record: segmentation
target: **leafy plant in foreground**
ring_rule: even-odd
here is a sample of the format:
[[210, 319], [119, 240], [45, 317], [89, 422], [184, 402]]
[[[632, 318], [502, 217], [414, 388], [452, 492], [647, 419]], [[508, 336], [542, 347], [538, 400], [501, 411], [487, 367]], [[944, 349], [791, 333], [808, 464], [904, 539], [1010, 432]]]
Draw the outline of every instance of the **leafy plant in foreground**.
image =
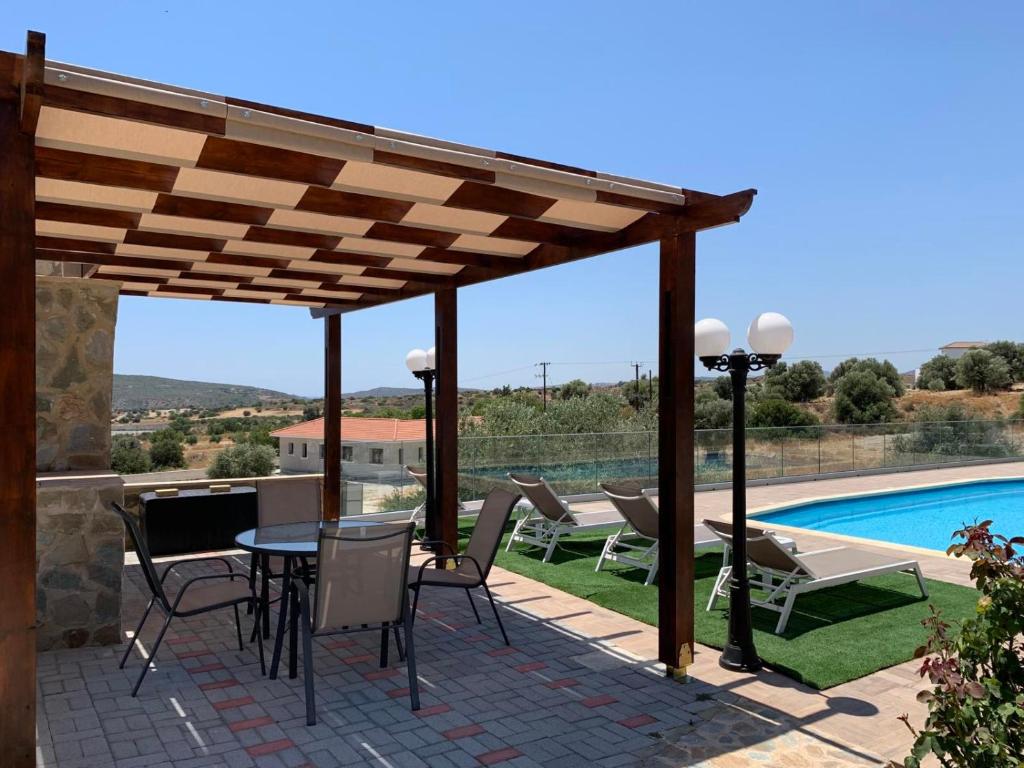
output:
[[918, 700], [928, 705], [929, 714], [921, 731], [912, 726], [906, 713], [901, 718], [916, 738], [910, 755], [903, 760], [904, 768], [918, 768], [927, 755], [934, 755], [945, 768], [1005, 768], [1024, 765], [1024, 608], [1024, 559], [1013, 547], [1024, 543], [1024, 537], [1007, 538], [990, 532], [991, 520], [957, 531], [953, 537], [965, 540], [948, 548], [947, 553], [972, 560], [971, 576], [981, 594], [975, 616], [955, 625], [945, 621], [937, 610], [923, 622], [930, 631], [930, 639], [916, 654], [925, 657], [919, 673], [929, 678], [933, 688], [918, 693]]

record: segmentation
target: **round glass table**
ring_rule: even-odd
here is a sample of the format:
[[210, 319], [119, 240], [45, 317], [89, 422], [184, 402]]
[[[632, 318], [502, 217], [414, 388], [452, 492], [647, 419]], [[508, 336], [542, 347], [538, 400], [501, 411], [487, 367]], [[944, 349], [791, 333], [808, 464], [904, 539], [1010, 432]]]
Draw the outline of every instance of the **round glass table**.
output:
[[[333, 521], [313, 521], [270, 525], [244, 531], [235, 536], [235, 543], [239, 548], [252, 553], [259, 561], [259, 570], [261, 574], [260, 605], [260, 616], [254, 631], [262, 631], [265, 638], [269, 635], [270, 578], [281, 577], [281, 599], [270, 674], [271, 680], [277, 677], [285, 631], [290, 611], [293, 618], [290, 624], [289, 677], [297, 677], [297, 622], [293, 619], [298, 613], [297, 596], [292, 587], [292, 578], [310, 579], [313, 571], [308, 560], [316, 558], [320, 531], [355, 529], [377, 526], [378, 522], [342, 519]], [[272, 573], [272, 557], [283, 558], [280, 573]], [[252, 567], [251, 585], [255, 591], [255, 568]]]

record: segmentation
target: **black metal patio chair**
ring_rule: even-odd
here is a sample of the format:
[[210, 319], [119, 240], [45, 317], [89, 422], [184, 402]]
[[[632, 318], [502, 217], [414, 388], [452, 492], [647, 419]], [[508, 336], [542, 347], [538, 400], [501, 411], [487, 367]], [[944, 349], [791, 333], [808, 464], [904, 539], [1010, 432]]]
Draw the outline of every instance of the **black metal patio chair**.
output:
[[298, 615], [302, 636], [303, 671], [308, 725], [316, 725], [316, 714], [311, 637], [380, 630], [380, 664], [382, 668], [388, 665], [389, 631], [404, 630], [405, 650], [399, 644], [399, 655], [406, 660], [412, 711], [420, 708], [407, 580], [414, 525], [407, 523], [369, 523], [358, 527], [332, 528], [325, 526], [319, 533], [316, 580], [309, 585], [301, 578], [293, 578], [291, 584], [298, 594], [299, 611]]
[[[470, 590], [482, 587], [488, 599], [506, 646], [510, 643], [492, 596], [486, 582], [507, 524], [516, 505], [522, 497], [503, 489], [493, 489], [485, 498], [464, 554], [458, 554], [445, 542], [423, 542], [437, 545], [449, 551], [429, 558], [421, 564], [410, 569], [409, 586], [415, 593], [413, 608], [413, 619], [422, 588], [427, 586], [465, 589], [478, 624], [482, 622]], [[430, 566], [449, 560], [454, 561], [455, 567], [451, 569], [441, 569]]]
[[[115, 502], [110, 505], [121, 518], [133, 542], [151, 597], [140, 621], [120, 661], [119, 668], [123, 668], [154, 606], [158, 608], [166, 617], [147, 659], [132, 690], [132, 697], [136, 695], [152, 663], [156, 658], [160, 645], [173, 618], [185, 618], [229, 607], [233, 607], [236, 633], [240, 652], [244, 649], [238, 608], [240, 604], [256, 604], [254, 621], [258, 623], [260, 612], [259, 603], [249, 585], [247, 573], [235, 573], [229, 560], [216, 556], [191, 559], [173, 562], [159, 576], [149, 553], [148, 547], [135, 521], [122, 506]], [[166, 577], [179, 565], [217, 561], [227, 565], [228, 572], [192, 577], [184, 582], [171, 601], [165, 589]], [[262, 636], [257, 633], [261, 669], [265, 672]]]

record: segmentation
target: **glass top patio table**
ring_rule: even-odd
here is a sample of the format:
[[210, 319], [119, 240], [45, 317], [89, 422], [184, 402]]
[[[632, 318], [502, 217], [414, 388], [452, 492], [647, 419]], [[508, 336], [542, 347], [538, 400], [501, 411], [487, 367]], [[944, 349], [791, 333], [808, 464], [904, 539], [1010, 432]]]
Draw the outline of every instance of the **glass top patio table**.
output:
[[247, 530], [240, 533], [235, 537], [235, 543], [241, 549], [263, 555], [274, 555], [288, 557], [315, 557], [317, 553], [318, 539], [320, 530], [342, 530], [378, 526], [379, 522], [341, 519], [334, 521], [314, 521], [271, 525]]

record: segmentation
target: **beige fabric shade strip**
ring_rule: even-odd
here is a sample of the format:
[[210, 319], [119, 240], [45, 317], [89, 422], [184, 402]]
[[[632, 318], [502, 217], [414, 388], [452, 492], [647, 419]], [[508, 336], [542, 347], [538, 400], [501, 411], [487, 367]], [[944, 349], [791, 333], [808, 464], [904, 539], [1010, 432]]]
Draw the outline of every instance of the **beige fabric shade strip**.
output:
[[[47, 62], [36, 139], [37, 259], [83, 265], [77, 275], [121, 282], [122, 294], [355, 309], [531, 270], [657, 240], [667, 231], [695, 230], [737, 221], [751, 204], [753, 190], [723, 197], [531, 159], [401, 132], [55, 63]], [[0, 68], [18, 66], [21, 56], [0, 52]]]

